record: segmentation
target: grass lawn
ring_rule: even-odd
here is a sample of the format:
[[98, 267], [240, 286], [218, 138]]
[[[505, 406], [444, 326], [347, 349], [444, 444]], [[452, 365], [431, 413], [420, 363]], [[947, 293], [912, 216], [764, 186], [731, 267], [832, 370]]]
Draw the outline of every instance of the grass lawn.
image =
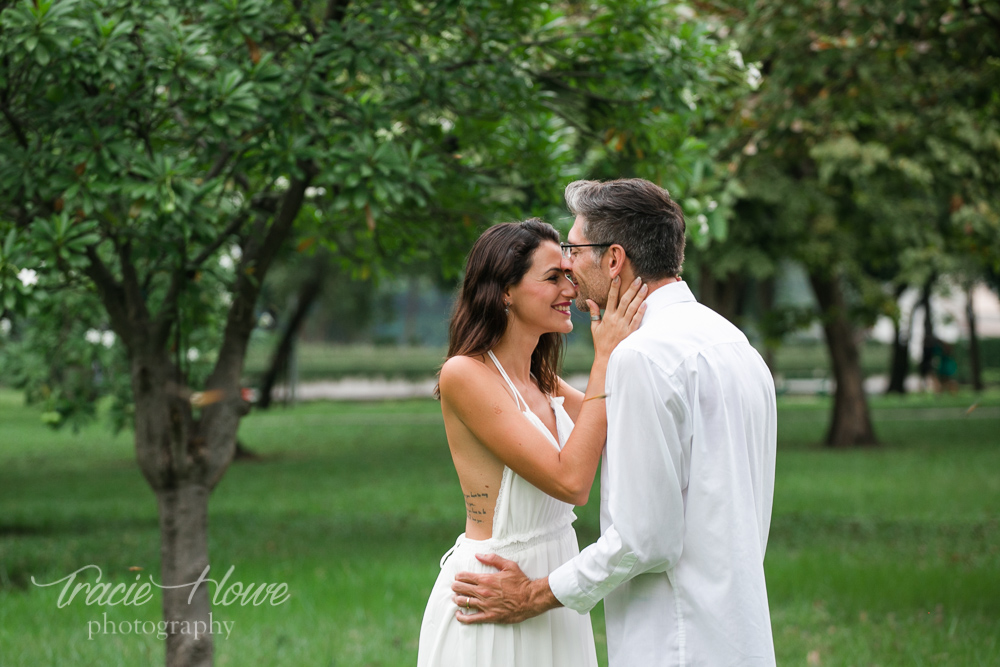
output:
[[[874, 399], [875, 417], [882, 448], [835, 453], [816, 446], [826, 424], [826, 399], [782, 398], [779, 407], [779, 447], [775, 509], [766, 563], [774, 635], [779, 665], [1000, 665], [1000, 394], [992, 393], [967, 415], [973, 396]], [[248, 416], [240, 436], [263, 460], [233, 465], [211, 498], [212, 578], [235, 566], [230, 582], [287, 582], [292, 598], [282, 606], [215, 606], [213, 618], [234, 623], [229, 638], [216, 638], [216, 665], [413, 665], [421, 613], [441, 557], [464, 524], [462, 500], [448, 454], [437, 404], [429, 400], [378, 404], [317, 403]], [[90, 629], [116, 621], [159, 621], [159, 597], [142, 606], [88, 607], [81, 598], [57, 609], [58, 586], [39, 588], [30, 581], [53, 582], [90, 563], [101, 567], [103, 580], [131, 584], [139, 573], [158, 580], [158, 536], [154, 499], [134, 464], [130, 433], [111, 436], [101, 424], [77, 434], [49, 432], [15, 393], [0, 390], [0, 665], [162, 665], [162, 642], [152, 634], [108, 634]], [[578, 512], [581, 544], [598, 537], [597, 506], [595, 502]], [[603, 618], [599, 607], [592, 616], [603, 653]], [[79, 578], [95, 581], [93, 570]]]

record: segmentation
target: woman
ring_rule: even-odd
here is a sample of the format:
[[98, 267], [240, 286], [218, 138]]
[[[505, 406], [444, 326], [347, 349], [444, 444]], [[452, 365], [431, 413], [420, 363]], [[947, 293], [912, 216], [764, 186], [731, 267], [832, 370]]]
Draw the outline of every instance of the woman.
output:
[[569, 312], [577, 291], [563, 267], [558, 233], [548, 224], [534, 219], [491, 227], [475, 242], [467, 261], [466, 274], [451, 323], [448, 359], [440, 371], [439, 388], [448, 443], [466, 501], [466, 531], [444, 557], [422, 621], [418, 658], [419, 667], [452, 665], [512, 667], [516, 665], [583, 667], [597, 664], [589, 617], [561, 607], [517, 625], [464, 625], [455, 620], [456, 613], [475, 613], [467, 598], [462, 609], [453, 602], [451, 585], [457, 571], [490, 571], [474, 555], [493, 552], [516, 562], [530, 578], [544, 576], [578, 553], [571, 506], [587, 502], [604, 443], [607, 427], [603, 391], [607, 361], [614, 346], [640, 324], [646, 288], [632, 285], [618, 301], [619, 285], [612, 283], [605, 316], [601, 321], [598, 306], [589, 300], [596, 353], [586, 397], [555, 375], [564, 335], [573, 329]]

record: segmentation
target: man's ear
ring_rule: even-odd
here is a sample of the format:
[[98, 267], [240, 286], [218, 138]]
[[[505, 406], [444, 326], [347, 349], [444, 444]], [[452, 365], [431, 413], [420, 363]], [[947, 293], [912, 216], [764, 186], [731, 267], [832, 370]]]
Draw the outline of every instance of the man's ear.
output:
[[623, 270], [628, 259], [622, 246], [613, 243], [608, 249], [609, 262], [608, 267], [610, 275], [612, 279], [620, 275]]

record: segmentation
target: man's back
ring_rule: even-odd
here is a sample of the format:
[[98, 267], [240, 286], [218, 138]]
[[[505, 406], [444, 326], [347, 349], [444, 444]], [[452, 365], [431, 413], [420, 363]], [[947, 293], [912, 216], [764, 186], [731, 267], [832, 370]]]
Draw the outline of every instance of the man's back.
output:
[[608, 371], [609, 436], [602, 496], [602, 529], [612, 525], [639, 561], [632, 567], [643, 572], [627, 579], [606, 596], [610, 664], [696, 665], [773, 664], [774, 660], [763, 565], [773, 495], [776, 430], [775, 394], [770, 374], [760, 356], [735, 326], [694, 300], [686, 284], [666, 285], [650, 295], [643, 326], [615, 350]]

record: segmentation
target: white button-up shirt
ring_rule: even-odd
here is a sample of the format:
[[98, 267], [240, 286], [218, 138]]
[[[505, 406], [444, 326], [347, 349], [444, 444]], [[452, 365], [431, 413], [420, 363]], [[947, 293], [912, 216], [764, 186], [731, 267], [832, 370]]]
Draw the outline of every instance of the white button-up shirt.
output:
[[773, 381], [764, 361], [735, 326], [695, 300], [685, 282], [667, 284], [649, 295], [642, 325], [612, 353], [606, 377], [608, 436], [602, 467], [601, 538], [548, 576], [551, 590], [563, 604], [584, 614], [604, 598], [611, 667], [775, 665], [763, 564], [772, 506], [776, 442], [776, 407]]

